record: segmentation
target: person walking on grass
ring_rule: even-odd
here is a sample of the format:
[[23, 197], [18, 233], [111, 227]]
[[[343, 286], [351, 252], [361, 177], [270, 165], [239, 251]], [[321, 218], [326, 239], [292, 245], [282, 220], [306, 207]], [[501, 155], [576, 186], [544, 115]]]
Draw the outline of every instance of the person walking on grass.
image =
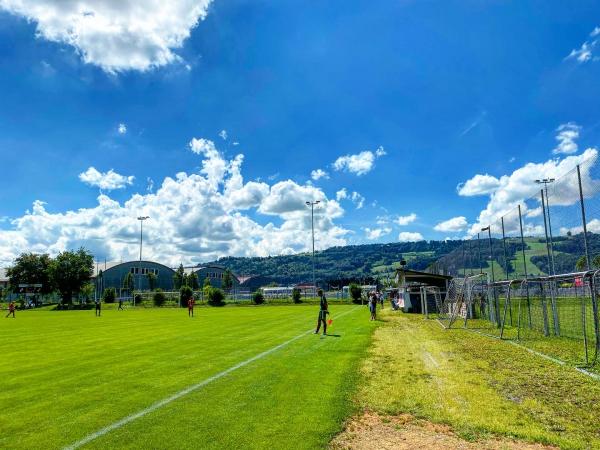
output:
[[6, 316], [7, 319], [12, 313], [12, 317], [15, 318], [15, 305], [14, 301], [11, 301], [8, 306], [8, 313]]
[[190, 317], [194, 317], [194, 309], [195, 301], [193, 297], [189, 297], [187, 305], [188, 305], [188, 316]]
[[100, 299], [96, 299], [95, 302], [95, 316], [100, 317], [101, 315], [101, 303]]
[[322, 323], [323, 325], [323, 335], [326, 336], [327, 322], [327, 315], [329, 314], [327, 301], [323, 292], [320, 288], [318, 294], [320, 298], [320, 308], [318, 318], [317, 327], [314, 334], [318, 334]]
[[119, 298], [118, 310], [124, 310], [123, 306], [123, 302], [122, 298]]
[[384, 306], [384, 296], [382, 292], [378, 291], [377, 293], [378, 299], [380, 303], [382, 310]]
[[371, 321], [376, 320], [376, 316], [377, 298], [375, 294], [370, 292], [369, 297], [369, 302], [368, 304], [371, 315], [370, 319]]

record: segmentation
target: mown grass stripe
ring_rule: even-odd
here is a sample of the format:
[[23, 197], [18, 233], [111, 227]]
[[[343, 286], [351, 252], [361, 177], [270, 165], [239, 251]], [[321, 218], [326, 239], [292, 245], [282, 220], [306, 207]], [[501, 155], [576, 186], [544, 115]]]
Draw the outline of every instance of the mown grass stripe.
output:
[[[161, 408], [235, 371], [283, 348], [295, 341], [313, 332], [312, 328], [278, 345], [256, 355], [208, 378], [200, 382], [186, 388], [141, 410], [88, 435], [82, 439], [63, 449], [67, 450], [73, 450], [81, 447], [91, 442], [96, 439], [124, 426]], [[350, 310], [336, 316], [338, 319], [355, 311], [360, 307], [355, 307]]]

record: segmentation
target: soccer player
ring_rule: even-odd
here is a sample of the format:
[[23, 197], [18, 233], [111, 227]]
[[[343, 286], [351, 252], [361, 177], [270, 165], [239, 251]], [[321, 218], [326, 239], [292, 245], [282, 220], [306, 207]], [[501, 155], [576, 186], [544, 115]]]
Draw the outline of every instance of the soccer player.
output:
[[11, 301], [8, 306], [8, 310], [9, 310], [8, 314], [6, 316], [7, 319], [12, 313], [13, 318], [15, 318], [15, 305], [14, 301]]
[[124, 310], [123, 306], [123, 302], [122, 298], [119, 298], [119, 301], [118, 310]]
[[328, 304], [323, 291], [319, 288], [318, 294], [320, 298], [320, 307], [317, 325], [316, 332], [315, 330], [314, 334], [318, 334], [320, 329], [321, 323], [322, 321], [323, 327], [323, 335], [326, 335], [327, 322], [326, 320], [329, 313], [328, 308]]
[[377, 301], [376, 294], [374, 293], [369, 293], [369, 308], [371, 315], [370, 321], [371, 320], [376, 320], [376, 313]]
[[99, 317], [101, 316], [101, 303], [100, 299], [96, 299], [95, 302], [95, 315]]
[[190, 297], [188, 300], [188, 316], [194, 317], [194, 307], [195, 301], [193, 297]]

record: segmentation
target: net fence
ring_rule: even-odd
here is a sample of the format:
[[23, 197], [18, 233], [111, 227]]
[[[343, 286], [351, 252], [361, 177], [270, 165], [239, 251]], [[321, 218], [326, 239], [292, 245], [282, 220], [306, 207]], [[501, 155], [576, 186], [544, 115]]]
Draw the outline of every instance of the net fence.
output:
[[454, 276], [444, 299], [440, 301], [438, 319], [447, 328], [464, 327], [504, 339], [518, 340], [533, 349], [554, 357], [583, 365], [596, 364], [600, 348], [600, 328], [598, 310], [598, 298], [600, 292], [600, 170], [596, 153], [560, 177], [535, 180], [530, 197], [509, 205], [508, 211], [487, 225], [482, 227], [460, 246], [434, 263], [436, 271]]

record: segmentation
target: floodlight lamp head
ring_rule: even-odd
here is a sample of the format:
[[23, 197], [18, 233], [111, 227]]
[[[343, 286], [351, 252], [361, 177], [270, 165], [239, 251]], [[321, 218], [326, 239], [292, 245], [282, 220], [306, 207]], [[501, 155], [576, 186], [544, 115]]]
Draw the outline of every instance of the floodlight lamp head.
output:
[[490, 226], [489, 226], [482, 228], [481, 231], [486, 231], [490, 230]]

